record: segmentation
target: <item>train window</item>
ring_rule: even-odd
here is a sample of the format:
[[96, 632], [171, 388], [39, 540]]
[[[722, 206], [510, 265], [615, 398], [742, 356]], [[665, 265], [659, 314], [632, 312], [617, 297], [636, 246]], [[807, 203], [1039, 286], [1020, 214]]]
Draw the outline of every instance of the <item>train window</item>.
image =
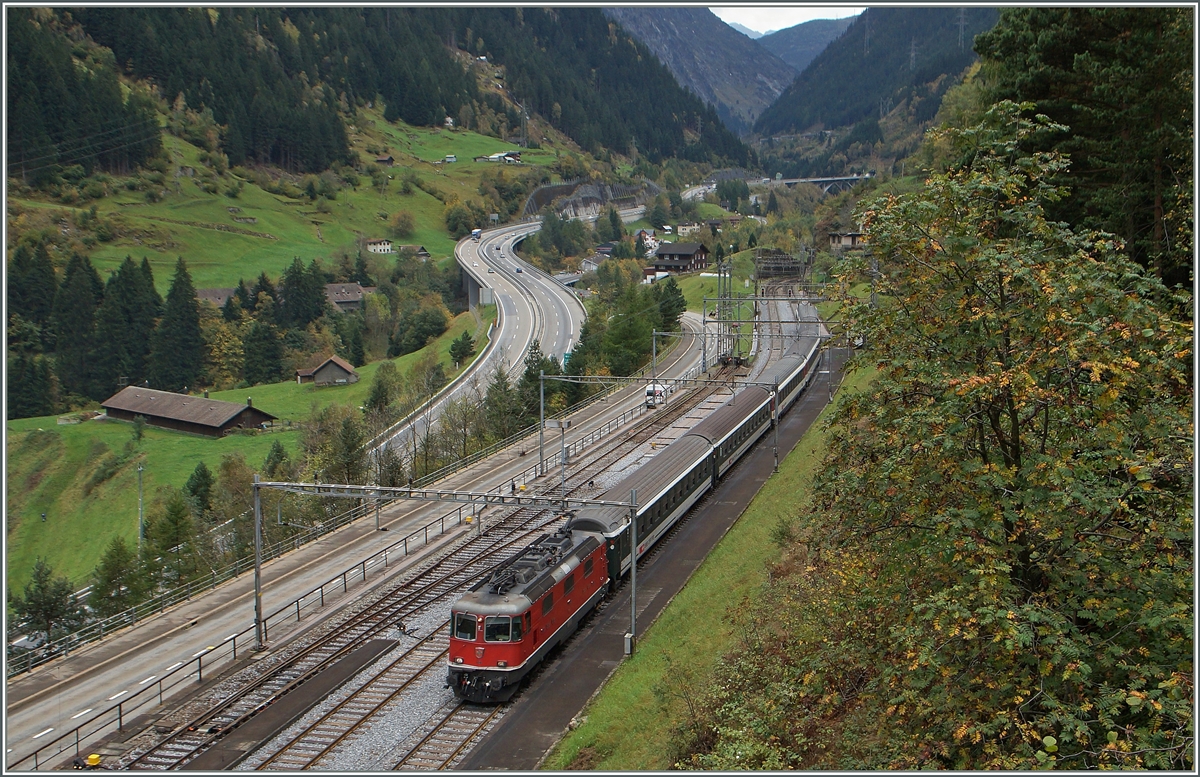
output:
[[488, 642], [507, 642], [511, 641], [511, 619], [507, 616], [489, 616], [485, 618], [484, 633], [484, 639]]
[[474, 615], [463, 613], [456, 613], [454, 617], [454, 635], [456, 638], [468, 641], [474, 641], [476, 638], [476, 619]]
[[565, 577], [564, 582], [564, 594], [570, 594], [573, 590], [575, 582], [574, 572], [572, 572]]
[[594, 567], [593, 559], [589, 556], [584, 563], [584, 577], [590, 577], [593, 571]]
[[542, 614], [547, 615], [553, 607], [553, 592], [548, 592], [545, 596], [542, 603]]
[[[523, 633], [522, 628], [522, 621], [520, 616], [517, 616], [512, 619], [512, 628], [511, 639], [513, 642], [520, 641]], [[526, 614], [525, 618], [528, 618], [528, 614]]]

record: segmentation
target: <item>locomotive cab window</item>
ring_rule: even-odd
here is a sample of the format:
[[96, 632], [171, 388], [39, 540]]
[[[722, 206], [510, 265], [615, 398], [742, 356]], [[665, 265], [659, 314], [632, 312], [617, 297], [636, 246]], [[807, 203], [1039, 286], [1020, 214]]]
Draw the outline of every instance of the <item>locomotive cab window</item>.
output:
[[[485, 619], [484, 632], [484, 638], [486, 642], [507, 642], [511, 641], [511, 619], [507, 616], [489, 616]], [[518, 622], [518, 633], [519, 631], [519, 620]]]
[[476, 638], [476, 619], [474, 615], [463, 613], [456, 613], [454, 617], [454, 635], [456, 638], [468, 641], [474, 641]]
[[[516, 642], [521, 641], [523, 633], [521, 616], [516, 616], [512, 618], [511, 633], [511, 641]], [[526, 613], [525, 618], [529, 618], [528, 613]]]

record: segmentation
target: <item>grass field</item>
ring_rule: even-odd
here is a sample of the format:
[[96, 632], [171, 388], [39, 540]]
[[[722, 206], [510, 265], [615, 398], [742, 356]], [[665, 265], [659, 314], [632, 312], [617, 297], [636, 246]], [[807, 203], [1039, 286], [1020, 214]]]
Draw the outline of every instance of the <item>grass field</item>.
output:
[[[396, 242], [424, 245], [436, 262], [452, 257], [455, 241], [443, 224], [444, 203], [419, 187], [401, 195], [400, 177], [409, 168], [446, 198], [477, 199], [480, 172], [496, 168], [495, 163], [473, 162], [473, 157], [513, 149], [511, 144], [469, 131], [422, 128], [387, 124], [377, 110], [362, 110], [363, 127], [350, 130], [352, 146], [364, 162], [374, 161], [366, 147], [386, 147], [397, 163], [388, 171], [393, 177], [380, 192], [364, 174], [357, 188], [340, 190], [327, 213], [319, 213], [307, 198], [293, 200], [264, 190], [247, 180], [237, 198], [202, 191], [200, 149], [166, 132], [162, 137], [174, 165], [162, 188], [166, 195], [159, 202], [147, 203], [144, 192], [121, 190], [117, 194], [84, 205], [117, 222], [119, 236], [110, 243], [98, 243], [89, 253], [103, 279], [128, 255], [136, 259], [149, 258], [160, 293], [166, 295], [177, 256], [186, 259], [196, 288], [233, 287], [241, 277], [249, 282], [264, 271], [277, 278], [296, 256], [307, 262], [316, 257], [326, 261], [344, 251], [353, 255], [357, 238], [387, 238], [389, 217], [402, 209], [414, 214], [415, 233]], [[11, 197], [10, 204], [56, 216], [82, 209], [45, 201]], [[523, 150], [525, 163], [544, 164], [554, 162], [554, 150]], [[196, 175], [174, 177], [174, 167], [195, 169]], [[432, 164], [448, 154], [457, 154], [457, 164]], [[255, 218], [257, 223], [235, 222], [234, 218]], [[232, 178], [217, 181], [222, 191]]]
[[[641, 637], [634, 657], [624, 662], [582, 713], [583, 724], [563, 737], [542, 766], [548, 770], [583, 769], [610, 771], [669, 769], [674, 729], [687, 718], [686, 697], [695, 702], [695, 689], [713, 681], [707, 673], [715, 658], [735, 648], [738, 639], [725, 617], [766, 581], [765, 565], [779, 554], [770, 534], [780, 520], [794, 518], [808, 498], [807, 489], [823, 454], [826, 437], [821, 426], [828, 409], [780, 465], [780, 472], [771, 476], [745, 512], [656, 621]], [[870, 373], [848, 375], [842, 390], [857, 390], [870, 382]]]
[[[121, 456], [132, 437], [133, 425], [117, 421], [91, 422], [58, 426], [56, 416], [7, 421], [7, 579], [10, 590], [22, 589], [37, 558], [46, 558], [58, 573], [66, 575], [81, 588], [113, 536], [121, 536], [134, 545], [137, 539], [137, 465], [143, 464], [143, 488], [147, 504], [161, 485], [181, 487], [201, 460], [215, 473], [223, 455], [240, 451], [252, 467], [260, 466], [275, 439], [280, 441], [292, 457], [298, 451], [301, 433], [289, 424], [308, 417], [313, 408], [338, 403], [358, 406], [366, 399], [374, 373], [382, 361], [359, 368], [360, 380], [355, 384], [317, 389], [314, 385], [285, 382], [209, 394], [211, 398], [241, 403], [253, 396], [255, 406], [281, 418], [276, 431], [259, 434], [236, 434], [217, 439], [146, 427], [143, 439], [110, 478], [85, 495], [85, 486], [109, 455]], [[487, 326], [496, 320], [494, 305], [480, 308], [481, 327], [469, 312], [456, 317], [447, 331], [428, 346], [445, 366], [450, 364], [448, 353], [452, 340], [468, 329], [475, 334], [478, 354], [487, 345]], [[402, 374], [427, 353], [423, 350], [393, 360]]]

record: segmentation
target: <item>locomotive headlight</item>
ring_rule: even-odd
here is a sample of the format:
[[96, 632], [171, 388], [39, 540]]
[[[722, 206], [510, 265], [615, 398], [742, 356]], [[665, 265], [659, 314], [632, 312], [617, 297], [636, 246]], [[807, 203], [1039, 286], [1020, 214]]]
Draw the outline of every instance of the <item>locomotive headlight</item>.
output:
[[457, 664], [462, 664], [463, 662], [463, 658], [461, 657], [456, 657], [453, 661]]
[[501, 660], [497, 662], [497, 666], [502, 668], [507, 667], [507, 661], [505, 660]]

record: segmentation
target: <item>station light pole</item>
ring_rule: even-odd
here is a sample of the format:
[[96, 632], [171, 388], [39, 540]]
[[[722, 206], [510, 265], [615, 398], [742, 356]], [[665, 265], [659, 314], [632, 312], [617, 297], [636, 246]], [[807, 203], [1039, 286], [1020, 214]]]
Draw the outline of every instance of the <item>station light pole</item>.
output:
[[255, 560], [254, 583], [255, 617], [256, 650], [261, 651], [265, 649], [262, 610], [261, 575], [262, 551], [262, 518], [259, 476], [255, 474], [253, 480], [253, 493], [255, 528]]

